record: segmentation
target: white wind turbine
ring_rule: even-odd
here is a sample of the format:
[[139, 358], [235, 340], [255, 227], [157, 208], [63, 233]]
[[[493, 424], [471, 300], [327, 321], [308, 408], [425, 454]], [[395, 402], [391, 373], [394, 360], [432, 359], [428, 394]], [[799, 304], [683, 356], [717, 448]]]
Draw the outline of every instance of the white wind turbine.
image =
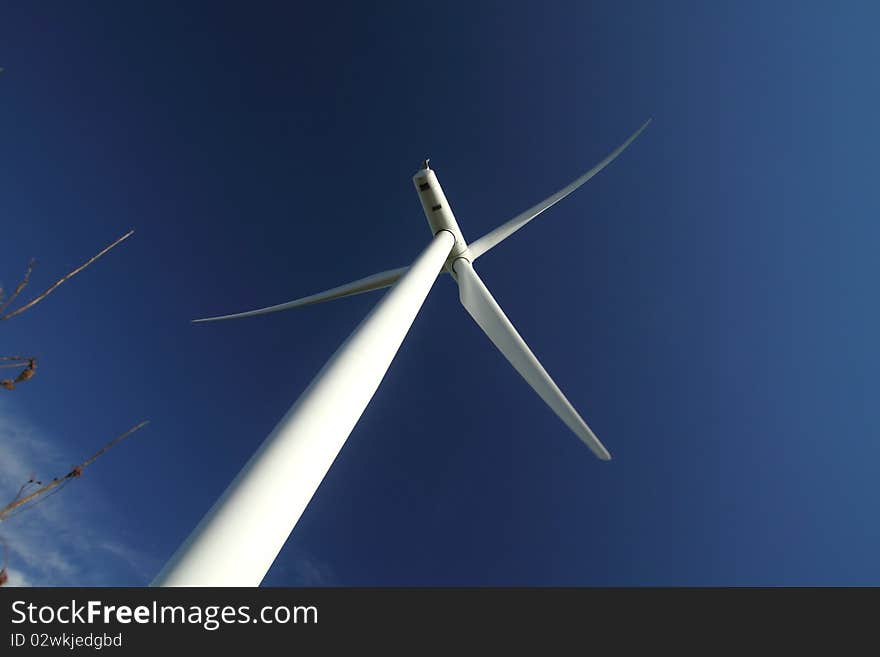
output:
[[524, 379], [575, 434], [602, 460], [610, 460], [610, 454], [550, 377], [499, 306], [474, 269], [473, 262], [551, 206], [566, 197], [613, 161], [650, 124], [650, 119], [617, 148], [569, 185], [473, 242], [465, 241], [433, 169], [425, 161], [413, 180], [434, 238], [411, 266], [385, 271], [329, 290], [270, 307], [234, 314], [195, 320], [201, 322], [225, 320], [275, 312], [393, 286], [328, 361], [155, 579], [152, 586], [255, 586], [259, 585], [375, 392], [440, 271], [448, 272], [458, 283], [462, 305]]

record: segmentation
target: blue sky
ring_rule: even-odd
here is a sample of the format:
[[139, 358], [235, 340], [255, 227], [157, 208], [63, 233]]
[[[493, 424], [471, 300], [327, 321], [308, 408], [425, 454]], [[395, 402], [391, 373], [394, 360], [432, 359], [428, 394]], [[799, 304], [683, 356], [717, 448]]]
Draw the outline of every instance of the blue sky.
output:
[[588, 169], [650, 116], [655, 121], [626, 153], [587, 185], [479, 261], [477, 269], [519, 331], [616, 458], [602, 464], [543, 406], [460, 308], [452, 280], [440, 278], [381, 387], [266, 579], [269, 585], [880, 584], [877, 466], [878, 461], [876, 259], [878, 202], [873, 190], [877, 140], [876, 9], [869, 4], [640, 2], [570, 3], [366, 3], [317, 8], [284, 3], [107, 3], [4, 5], [0, 34], [0, 211], [4, 256], [0, 280], [13, 285], [31, 255], [39, 258], [35, 290], [134, 226], [137, 235], [32, 311], [3, 325], [2, 353], [39, 353], [39, 377], [0, 400], [1, 483], [11, 496], [32, 468], [52, 476], [143, 417], [153, 424], [52, 500], [3, 526], [18, 581], [40, 584], [142, 585], [150, 580], [329, 356], [379, 298], [373, 294], [247, 321], [192, 326], [190, 318], [277, 303], [411, 261], [431, 237], [409, 177], [428, 155], [467, 238], [475, 239]]

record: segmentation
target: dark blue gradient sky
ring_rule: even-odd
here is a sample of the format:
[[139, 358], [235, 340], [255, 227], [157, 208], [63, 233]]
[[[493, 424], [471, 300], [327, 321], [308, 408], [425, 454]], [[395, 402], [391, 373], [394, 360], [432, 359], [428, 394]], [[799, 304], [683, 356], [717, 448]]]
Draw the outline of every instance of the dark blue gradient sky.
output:
[[[453, 281], [441, 277], [374, 399], [266, 579], [270, 585], [880, 584], [877, 302], [878, 201], [876, 193], [878, 10], [869, 3], [746, 2], [332, 3], [322, 10], [292, 3], [7, 3], [0, 26], [0, 233], [5, 249], [0, 279], [11, 285], [31, 254], [40, 258], [37, 280], [47, 282], [132, 226], [137, 236], [28, 314], [3, 325], [3, 352], [38, 352], [41, 375], [4, 400], [3, 412], [46, 436], [71, 463], [142, 416], [153, 420], [150, 429], [105, 459], [58, 502], [85, 510], [91, 536], [110, 537], [137, 555], [124, 562], [105, 559], [87, 543], [67, 552], [77, 584], [144, 584], [179, 544], [326, 359], [379, 298], [374, 294], [247, 321], [193, 327], [190, 318], [277, 303], [380, 270], [408, 264], [431, 237], [409, 177], [429, 154], [466, 237], [474, 239], [587, 170], [650, 116], [654, 122], [623, 156], [579, 191], [479, 261], [477, 268], [518, 329], [616, 458], [602, 464], [547, 410], [459, 307]], [[32, 582], [66, 582], [35, 566]]]

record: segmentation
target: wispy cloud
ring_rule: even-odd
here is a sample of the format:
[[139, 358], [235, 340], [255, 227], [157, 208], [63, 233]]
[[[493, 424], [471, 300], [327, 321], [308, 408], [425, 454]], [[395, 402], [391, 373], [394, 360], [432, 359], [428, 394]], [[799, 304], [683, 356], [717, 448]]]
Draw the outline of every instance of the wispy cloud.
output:
[[8, 580], [5, 586], [16, 587], [29, 587], [34, 585], [32, 581], [21, 571], [12, 567], [7, 568]]
[[313, 556], [300, 550], [293, 558], [293, 568], [300, 586], [331, 586], [335, 580], [335, 576], [329, 565]]
[[296, 586], [313, 587], [334, 586], [338, 585], [338, 579], [334, 571], [329, 564], [316, 557], [300, 545], [291, 545], [284, 548], [269, 571], [266, 578], [263, 582], [263, 586]]
[[[100, 522], [96, 523], [86, 509], [94, 509], [99, 495], [86, 481], [74, 481], [76, 503], [71, 503], [72, 488], [42, 499], [27, 510], [11, 516], [0, 525], [0, 532], [7, 546], [9, 585], [66, 586], [135, 584], [146, 581], [154, 565], [151, 558], [112, 538], [107, 514], [102, 513]], [[65, 473], [72, 464], [62, 456], [58, 444], [14, 411], [6, 400], [0, 403], [0, 501], [5, 502], [12, 499], [21, 485], [33, 472], [50, 477]]]

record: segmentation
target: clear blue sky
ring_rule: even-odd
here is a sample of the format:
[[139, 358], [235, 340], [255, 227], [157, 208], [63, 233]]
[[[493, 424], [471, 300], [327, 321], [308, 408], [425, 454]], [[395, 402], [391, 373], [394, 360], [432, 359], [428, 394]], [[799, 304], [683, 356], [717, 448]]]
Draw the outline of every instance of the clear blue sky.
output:
[[737, 2], [332, 3], [321, 9], [295, 3], [4, 3], [0, 35], [0, 227], [4, 252], [0, 281], [13, 285], [31, 255], [39, 258], [35, 290], [133, 226], [135, 237], [28, 314], [2, 325], [2, 353], [34, 352], [42, 356], [39, 377], [0, 400], [3, 487], [14, 494], [12, 465], [59, 472], [135, 421], [147, 417], [153, 424], [36, 512], [4, 526], [17, 578], [30, 583], [142, 585], [151, 579], [328, 357], [377, 300], [377, 294], [240, 322], [192, 326], [189, 319], [280, 302], [411, 261], [431, 237], [409, 177], [429, 155], [467, 238], [474, 239], [585, 171], [649, 117], [655, 121], [622, 157], [580, 190], [481, 260], [477, 269], [537, 355], [615, 456], [600, 463], [531, 392], [459, 307], [453, 281], [440, 278], [383, 384], [265, 581], [271, 585], [880, 584], [878, 353], [876, 152], [878, 143], [877, 10], [869, 3]]

